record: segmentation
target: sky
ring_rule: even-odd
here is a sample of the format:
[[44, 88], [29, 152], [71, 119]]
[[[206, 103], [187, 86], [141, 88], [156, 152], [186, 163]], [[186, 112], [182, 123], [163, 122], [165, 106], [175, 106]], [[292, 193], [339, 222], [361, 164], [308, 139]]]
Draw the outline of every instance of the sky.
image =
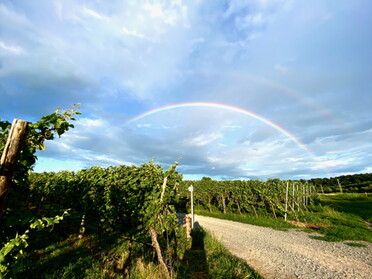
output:
[[81, 114], [74, 123], [75, 127], [61, 137], [46, 143], [46, 150], [37, 153], [39, 159], [34, 168], [37, 172], [67, 170], [75, 171], [93, 166], [139, 165], [152, 160], [166, 168], [177, 161], [185, 179], [199, 179], [205, 176], [215, 179], [304, 179], [372, 172], [372, 16], [372, 2], [368, 0], [322, 0], [304, 1], [282, 0], [151, 1], [47, 0], [0, 0], [0, 116], [2, 120], [24, 119], [33, 122], [57, 109], [71, 109], [75, 103], [80, 103]]

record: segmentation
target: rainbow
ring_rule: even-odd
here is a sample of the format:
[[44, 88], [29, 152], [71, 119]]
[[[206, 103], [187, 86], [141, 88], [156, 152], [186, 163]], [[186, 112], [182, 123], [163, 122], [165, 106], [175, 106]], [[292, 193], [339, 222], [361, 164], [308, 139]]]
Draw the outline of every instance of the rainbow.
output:
[[147, 111], [132, 118], [127, 121], [126, 124], [130, 124], [134, 122], [149, 116], [162, 112], [169, 110], [181, 108], [194, 107], [202, 107], [222, 109], [232, 111], [246, 115], [258, 120], [270, 126], [275, 129], [289, 138], [294, 142], [301, 148], [311, 155], [314, 156], [312, 151], [308, 147], [292, 134], [277, 124], [263, 117], [248, 110], [233, 106], [229, 105], [216, 103], [206, 102], [192, 102], [188, 103], [182, 103], [169, 105]]
[[[232, 77], [250, 81], [266, 87], [277, 91], [299, 101], [300, 102], [322, 114], [325, 119], [336, 122], [342, 126], [345, 130], [349, 130], [345, 125], [343, 121], [335, 115], [328, 109], [322, 106], [308, 98], [289, 88], [282, 85], [258, 76], [252, 75], [248, 73], [242, 73], [234, 72], [230, 71], [230, 72], [223, 73], [225, 76], [228, 75]], [[215, 73], [218, 74], [220, 73]]]

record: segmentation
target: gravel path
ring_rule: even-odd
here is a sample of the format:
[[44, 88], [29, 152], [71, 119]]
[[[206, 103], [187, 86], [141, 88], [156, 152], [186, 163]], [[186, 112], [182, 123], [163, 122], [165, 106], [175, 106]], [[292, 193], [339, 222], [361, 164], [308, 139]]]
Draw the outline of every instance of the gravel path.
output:
[[201, 216], [196, 216], [195, 221], [205, 229], [210, 232], [220, 240], [224, 245], [228, 249], [234, 254], [239, 257], [246, 260], [248, 264], [266, 278], [301, 278], [305, 279], [312, 278], [325, 278], [330, 279], [343, 278], [372, 279], [372, 243], [363, 242], [368, 247], [351, 247], [341, 242], [327, 242], [310, 238], [308, 233], [294, 229], [287, 231], [283, 231], [225, 220]]

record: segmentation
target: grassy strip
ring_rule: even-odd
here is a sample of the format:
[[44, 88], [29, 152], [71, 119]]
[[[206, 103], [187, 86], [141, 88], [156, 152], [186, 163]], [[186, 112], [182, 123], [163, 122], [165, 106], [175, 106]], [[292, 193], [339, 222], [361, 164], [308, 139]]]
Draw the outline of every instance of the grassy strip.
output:
[[206, 233], [200, 228], [193, 230], [192, 237], [192, 247], [186, 252], [178, 273], [176, 279], [199, 279], [203, 278], [218, 279], [234, 278], [239, 279], [246, 279], [250, 278], [255, 279], [261, 279], [262, 277], [256, 272], [244, 261], [234, 256], [220, 243], [213, 237], [209, 234]]
[[307, 212], [300, 217], [306, 221], [306, 222], [320, 224], [322, 225], [319, 232], [325, 236], [316, 238], [328, 241], [337, 241], [352, 240], [372, 242], [372, 232], [370, 228], [372, 215], [372, 197], [368, 197], [363, 194], [335, 194], [333, 195], [320, 195], [317, 204], [311, 207], [311, 212]]
[[365, 194], [353, 193], [345, 193], [347, 194], [325, 195], [319, 195], [320, 203], [324, 206], [329, 206], [340, 212], [350, 214], [359, 217], [368, 222], [372, 223], [372, 196], [366, 196]]
[[[12, 272], [11, 277], [18, 278], [56, 278], [60, 279], [75, 278], [79, 279], [88, 278], [120, 278], [143, 279], [161, 279], [166, 278], [158, 265], [153, 263], [153, 254], [144, 249], [143, 245], [134, 243], [130, 244], [127, 240], [110, 237], [101, 240], [95, 235], [87, 235], [80, 240], [76, 234], [61, 241], [56, 242], [36, 251], [24, 254], [11, 268]], [[175, 271], [172, 278], [179, 279], [195, 278], [200, 279], [205, 278], [216, 279], [234, 278], [238, 279], [249, 278], [260, 279], [262, 278], [243, 261], [235, 257], [229, 252], [215, 239], [200, 229], [194, 230], [191, 241], [186, 239], [186, 233], [184, 228], [180, 228], [178, 247], [178, 261], [175, 265]], [[132, 250], [132, 255], [129, 259], [129, 246]]]
[[239, 222], [249, 224], [265, 227], [269, 227], [275, 229], [282, 230], [286, 230], [292, 228], [296, 228], [295, 226], [280, 219], [276, 219], [265, 217], [258, 217], [250, 215], [244, 214], [241, 215], [239, 214], [228, 213], [224, 214], [220, 212], [212, 212], [201, 210], [196, 210], [196, 214], [200, 214], [199, 215], [211, 217]]
[[205, 246], [208, 265], [211, 278], [221, 279], [228, 278], [252, 278], [259, 279], [263, 278], [259, 274], [249, 267], [249, 265], [244, 261], [234, 256], [219, 242], [213, 237], [211, 235], [207, 234], [205, 238]]
[[[324, 235], [324, 236], [314, 238], [327, 241], [340, 241], [351, 240], [372, 242], [372, 232], [370, 227], [372, 218], [372, 197], [361, 194], [347, 194], [320, 195], [319, 199], [315, 205], [310, 206], [308, 212], [297, 212], [296, 214], [303, 223], [310, 224], [314, 224], [320, 227], [316, 231]], [[264, 217], [257, 217], [250, 215], [244, 215], [228, 213], [224, 214], [220, 212], [210, 212], [203, 210], [196, 210], [196, 213], [201, 215], [240, 222], [260, 226], [283, 230], [296, 227], [294, 225], [287, 223], [283, 220]], [[296, 218], [289, 211], [289, 220]], [[364, 245], [355, 245], [361, 247]]]

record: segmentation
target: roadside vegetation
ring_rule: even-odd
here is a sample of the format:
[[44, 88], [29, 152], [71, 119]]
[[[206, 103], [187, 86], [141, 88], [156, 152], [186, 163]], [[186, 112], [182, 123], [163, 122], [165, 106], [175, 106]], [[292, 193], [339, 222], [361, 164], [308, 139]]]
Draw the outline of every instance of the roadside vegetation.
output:
[[[243, 214], [229, 213], [225, 214], [215, 209], [211, 212], [200, 207], [196, 209], [196, 213], [201, 215], [230, 220], [260, 226], [269, 227], [282, 230], [290, 228], [304, 228], [310, 232], [315, 231], [325, 236], [316, 236], [315, 238], [327, 241], [363, 241], [372, 242], [372, 194], [350, 193], [343, 194], [339, 193], [331, 194], [319, 195], [312, 205], [308, 207], [306, 211], [289, 214], [287, 223], [284, 218], [276, 219], [272, 217], [262, 216], [252, 216], [252, 214]], [[347, 243], [351, 246], [360, 247], [365, 247], [360, 243]]]
[[342, 241], [346, 240], [365, 241], [372, 242], [372, 232], [371, 227], [372, 223], [372, 195], [367, 196], [366, 194], [354, 193], [355, 194], [349, 193], [344, 194], [338, 193], [339, 194], [325, 195], [320, 195], [315, 204], [311, 207], [311, 211], [307, 212], [301, 216], [305, 222], [317, 225], [319, 225], [318, 231], [325, 236], [317, 238], [329, 241]]
[[181, 265], [180, 266], [177, 278], [193, 278], [197, 279], [202, 278], [225, 279], [227, 278], [246, 279], [250, 278], [255, 279], [259, 279], [263, 278], [259, 274], [249, 267], [249, 265], [244, 261], [234, 256], [214, 237], [208, 233], [205, 232], [202, 228], [198, 227], [192, 233], [192, 243], [190, 248], [186, 251]]
[[[121, 278], [154, 279], [163, 278], [167, 276], [157, 263], [153, 261], [154, 254], [144, 247], [143, 243], [137, 243], [112, 235], [108, 237], [104, 237], [94, 234], [85, 235], [81, 238], [76, 234], [56, 241], [57, 234], [61, 234], [60, 228], [56, 228], [53, 233], [49, 233], [49, 240], [54, 239], [45, 246], [43, 245], [21, 256], [11, 267], [14, 278], [53, 278], [57, 279], [78, 278]], [[262, 277], [249, 267], [246, 262], [234, 256], [221, 245], [217, 239], [198, 228], [193, 231], [191, 239], [187, 239], [185, 228], [180, 226], [177, 234], [178, 244], [178, 257], [173, 264], [173, 271], [170, 278], [187, 279], [213, 278], [220, 279], [230, 278], [243, 279], [261, 279]], [[38, 239], [40, 245], [42, 240]]]
[[226, 214], [220, 213], [222, 212], [214, 211], [210, 212], [204, 209], [197, 208], [195, 211], [197, 214], [205, 216], [217, 218], [234, 221], [249, 224], [265, 227], [268, 227], [280, 230], [286, 230], [292, 228], [296, 228], [296, 226], [281, 219], [276, 219], [268, 217], [262, 216], [263, 217], [258, 217], [247, 214], [226, 213]]

